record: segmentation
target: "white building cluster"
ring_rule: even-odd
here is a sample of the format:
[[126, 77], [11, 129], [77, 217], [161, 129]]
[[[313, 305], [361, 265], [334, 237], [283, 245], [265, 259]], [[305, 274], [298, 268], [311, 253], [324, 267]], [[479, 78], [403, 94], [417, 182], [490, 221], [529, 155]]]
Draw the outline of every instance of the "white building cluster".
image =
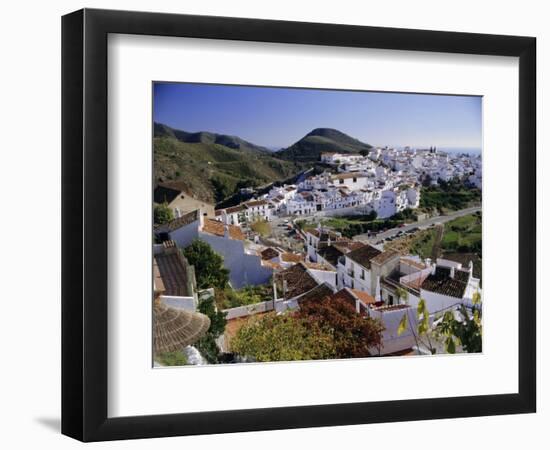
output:
[[419, 150], [410, 148], [397, 149], [387, 148], [374, 148], [367, 156], [356, 154], [324, 153], [320, 157], [323, 163], [333, 166], [335, 170], [310, 176], [296, 185], [274, 187], [260, 199], [246, 202], [234, 207], [216, 211], [217, 219], [227, 224], [236, 224], [260, 218], [269, 221], [274, 216], [308, 216], [323, 212], [327, 215], [350, 214], [366, 214], [374, 210], [379, 218], [387, 218], [407, 208], [414, 209], [420, 205], [420, 183], [428, 181], [435, 185], [441, 180], [448, 181], [456, 177], [462, 178], [477, 188], [481, 188], [482, 182], [481, 156], [462, 154], [452, 155], [433, 148]]

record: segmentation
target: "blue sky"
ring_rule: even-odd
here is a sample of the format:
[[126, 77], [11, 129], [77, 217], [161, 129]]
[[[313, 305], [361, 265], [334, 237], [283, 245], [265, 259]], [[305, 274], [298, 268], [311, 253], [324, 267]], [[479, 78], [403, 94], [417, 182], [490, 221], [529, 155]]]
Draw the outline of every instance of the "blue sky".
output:
[[237, 136], [256, 144], [271, 147], [285, 147], [295, 142], [313, 129], [323, 127], [334, 128], [362, 141], [375, 145], [406, 146], [427, 146], [471, 148], [481, 148], [482, 135], [481, 126], [482, 99], [478, 97], [461, 96], [301, 89], [176, 83], [154, 83], [154, 120], [172, 127], [191, 132], [206, 131]]

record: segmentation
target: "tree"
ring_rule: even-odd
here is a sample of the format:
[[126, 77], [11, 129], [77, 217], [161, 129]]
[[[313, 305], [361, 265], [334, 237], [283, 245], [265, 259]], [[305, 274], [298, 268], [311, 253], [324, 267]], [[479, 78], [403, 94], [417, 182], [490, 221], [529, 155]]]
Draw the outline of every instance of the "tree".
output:
[[219, 178], [211, 178], [210, 181], [214, 190], [214, 194], [216, 202], [220, 202], [224, 200], [228, 197], [233, 193], [232, 189], [229, 187], [225, 181]]
[[174, 215], [172, 209], [168, 207], [168, 203], [163, 203], [159, 205], [155, 205], [154, 210], [154, 224], [164, 224], [169, 222], [174, 219]]
[[[469, 353], [482, 352], [482, 327], [481, 318], [482, 314], [480, 293], [475, 292], [472, 299], [474, 306], [473, 311], [470, 315], [464, 305], [460, 305], [458, 311], [446, 311], [442, 316], [435, 320], [436, 326], [430, 327], [429, 313], [424, 299], [420, 299], [417, 309], [418, 326], [414, 330], [411, 326], [411, 330], [417, 342], [417, 347], [421, 344], [430, 350], [431, 354], [435, 354], [437, 350], [437, 344], [441, 345], [446, 353], [456, 353], [458, 346], [461, 346], [464, 351]], [[409, 326], [409, 321], [406, 313], [400, 321], [398, 328], [398, 335], [402, 334]]]
[[359, 151], [359, 154], [364, 157], [368, 156], [369, 152], [369, 150], [365, 149], [363, 149]]
[[213, 295], [199, 301], [198, 310], [199, 312], [208, 316], [210, 320], [210, 327], [207, 332], [195, 345], [197, 349], [206, 360], [211, 364], [215, 364], [219, 362], [219, 356], [221, 352], [215, 340], [224, 333], [227, 321], [226, 320], [226, 313], [217, 310], [215, 304]]
[[300, 304], [300, 310], [296, 313], [297, 317], [307, 320], [309, 325], [331, 330], [334, 339], [337, 358], [347, 358], [366, 357], [370, 355], [369, 349], [381, 346], [383, 326], [381, 322], [364, 315], [357, 313], [355, 307], [343, 299], [333, 298], [320, 299], [305, 301]]
[[248, 323], [241, 327], [230, 343], [232, 351], [259, 362], [278, 361], [290, 361], [334, 358], [336, 356], [334, 339], [330, 331], [322, 328], [317, 324], [309, 323], [307, 319], [299, 318], [291, 314], [278, 315], [271, 313], [257, 319], [251, 319]]
[[472, 301], [474, 305], [473, 313], [469, 314], [464, 305], [461, 305], [458, 311], [458, 318], [453, 312], [449, 311], [445, 312], [442, 319], [437, 325], [435, 330], [437, 334], [444, 339], [446, 353], [455, 353], [457, 345], [461, 345], [463, 350], [468, 353], [478, 353], [482, 351], [482, 320], [481, 297], [479, 292], [474, 293]]
[[229, 271], [223, 265], [223, 258], [213, 250], [208, 243], [200, 239], [196, 239], [187, 247], [182, 251], [190, 264], [194, 266], [197, 282], [198, 289], [216, 288], [221, 289], [225, 289], [229, 281]]

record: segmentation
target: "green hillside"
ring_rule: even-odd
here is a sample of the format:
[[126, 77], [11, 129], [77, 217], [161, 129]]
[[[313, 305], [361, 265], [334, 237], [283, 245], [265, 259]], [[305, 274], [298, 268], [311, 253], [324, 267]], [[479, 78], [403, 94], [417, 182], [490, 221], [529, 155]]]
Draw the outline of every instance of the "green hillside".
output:
[[300, 171], [301, 166], [288, 161], [284, 161], [274, 157], [272, 153], [267, 150], [236, 137], [205, 132], [189, 133], [159, 124], [155, 124], [154, 151], [154, 182], [166, 182], [180, 186], [203, 200], [216, 203], [231, 195], [241, 187], [260, 186], [270, 182], [287, 178]]
[[348, 153], [358, 153], [362, 151], [369, 151], [372, 147], [371, 145], [364, 143], [337, 130], [328, 128], [316, 128], [291, 146], [274, 154], [281, 159], [297, 162], [310, 162], [319, 161], [321, 153], [329, 152]]

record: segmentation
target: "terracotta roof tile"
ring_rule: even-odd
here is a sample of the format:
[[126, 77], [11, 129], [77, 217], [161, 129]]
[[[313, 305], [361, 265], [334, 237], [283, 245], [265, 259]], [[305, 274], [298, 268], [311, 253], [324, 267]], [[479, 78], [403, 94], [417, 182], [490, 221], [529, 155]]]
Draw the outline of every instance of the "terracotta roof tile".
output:
[[371, 262], [374, 262], [378, 264], [383, 264], [393, 258], [397, 257], [401, 254], [400, 253], [394, 250], [387, 250], [385, 251], [380, 253], [371, 259]]
[[289, 253], [290, 252], [285, 252], [280, 255], [282, 261], [287, 262], [291, 262], [298, 263], [303, 261], [303, 256], [299, 254]]
[[376, 302], [375, 298], [370, 295], [366, 292], [358, 290], [352, 289], [352, 293], [362, 302], [365, 304], [372, 304], [376, 303]]
[[207, 219], [205, 218], [203, 226], [201, 231], [221, 237], [225, 236], [225, 228], [227, 227], [230, 239], [240, 240], [244, 240], [245, 237], [240, 227], [233, 225], [226, 225], [221, 222], [211, 219]]
[[[309, 274], [305, 265], [301, 263], [298, 263], [282, 271], [275, 275], [277, 281], [281, 282], [284, 292], [284, 298], [292, 298], [307, 292], [317, 286], [318, 282]], [[286, 291], [284, 288], [286, 284]]]
[[421, 288], [428, 291], [456, 298], [462, 299], [467, 285], [467, 283], [456, 278], [451, 278], [449, 269], [438, 266], [436, 269], [435, 274], [431, 274], [422, 282]]
[[260, 253], [262, 260], [270, 260], [279, 256], [279, 252], [273, 248], [269, 247], [260, 252]]

